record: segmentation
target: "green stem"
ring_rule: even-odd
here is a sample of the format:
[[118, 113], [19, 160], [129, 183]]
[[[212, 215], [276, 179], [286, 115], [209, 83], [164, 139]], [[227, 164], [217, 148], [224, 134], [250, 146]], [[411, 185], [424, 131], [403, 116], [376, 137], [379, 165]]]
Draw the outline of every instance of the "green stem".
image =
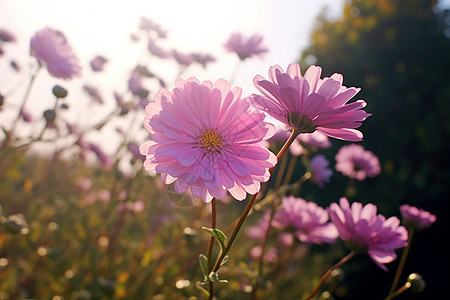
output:
[[411, 242], [413, 237], [414, 232], [414, 228], [410, 228], [408, 234], [408, 244], [404, 249], [394, 278], [389, 294], [390, 295], [394, 292], [397, 287], [401, 274], [405, 265], [408, 254], [411, 246]]
[[[212, 272], [217, 272], [223, 260], [228, 253], [232, 246], [236, 237], [255, 202], [258, 193], [251, 196], [233, 231], [232, 234], [228, 240], [226, 245], [219, 257], [218, 257], [212, 270]], [[277, 155], [277, 161], [280, 161], [280, 159], [284, 154], [298, 135], [298, 133], [294, 130], [291, 135]], [[268, 169], [271, 174], [274, 168], [274, 167]]]
[[[214, 197], [211, 202], [211, 210], [212, 208], [211, 215], [211, 228], [214, 229], [216, 228], [216, 200]], [[214, 244], [214, 240], [215, 240], [213, 236], [211, 236], [209, 241], [207, 257], [208, 259], [208, 270], [211, 270], [211, 265], [212, 253]], [[212, 300], [214, 295], [214, 283], [210, 279], [209, 284], [209, 299]]]
[[408, 282], [396, 291], [395, 292], [390, 294], [389, 296], [385, 298], [385, 300], [389, 300], [394, 298], [395, 297], [396, 297], [411, 287], [411, 283]]
[[29, 82], [18, 113], [16, 118], [14, 120], [11, 128], [6, 139], [5, 140], [2, 146], [6, 146], [10, 139], [12, 138], [18, 122], [23, 115], [25, 106], [29, 98], [30, 93], [34, 82], [38, 74], [40, 69], [41, 69], [39, 64], [39, 68], [32, 75]]
[[269, 220], [268, 221], [268, 225], [264, 235], [263, 240], [261, 244], [261, 254], [258, 260], [257, 280], [255, 285], [252, 291], [252, 299], [255, 300], [257, 299], [257, 291], [259, 287], [260, 280], [262, 276], [263, 270], [263, 266], [264, 252], [265, 248], [267, 245], [270, 233], [271, 225], [273, 219], [275, 214], [277, 205], [277, 201], [273, 201], [272, 203]]
[[351, 251], [348, 255], [344, 257], [337, 263], [326, 272], [322, 277], [317, 285], [313, 291], [305, 300], [309, 300], [313, 298], [325, 281], [331, 274], [333, 271], [334, 270], [340, 267], [349, 260], [355, 255], [355, 252]]

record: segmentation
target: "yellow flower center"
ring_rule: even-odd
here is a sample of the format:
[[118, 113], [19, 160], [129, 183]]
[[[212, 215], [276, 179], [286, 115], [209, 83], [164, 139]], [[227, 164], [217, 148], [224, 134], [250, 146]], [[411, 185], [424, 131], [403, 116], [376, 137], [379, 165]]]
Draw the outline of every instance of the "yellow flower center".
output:
[[212, 130], [208, 130], [202, 134], [200, 144], [201, 142], [201, 147], [210, 150], [218, 151], [222, 146], [223, 145], [222, 140], [219, 134], [216, 132]]

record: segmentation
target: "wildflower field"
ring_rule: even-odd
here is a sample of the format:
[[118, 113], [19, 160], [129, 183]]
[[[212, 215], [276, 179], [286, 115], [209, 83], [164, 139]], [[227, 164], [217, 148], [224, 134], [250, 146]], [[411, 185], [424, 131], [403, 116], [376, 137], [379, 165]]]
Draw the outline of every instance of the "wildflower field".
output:
[[[17, 58], [19, 38], [8, 26], [0, 23], [0, 186], [0, 300], [31, 299], [71, 300], [138, 299], [445, 299], [448, 258], [447, 239], [450, 166], [447, 142], [450, 138], [450, 79], [447, 68], [450, 64], [450, 12], [444, 2], [409, 0], [406, 6], [399, 1], [371, 0], [346, 0], [342, 4], [340, 17], [332, 19], [322, 12], [308, 36], [308, 46], [298, 50], [298, 58], [285, 65], [265, 61], [271, 50], [263, 32], [232, 31], [223, 42], [220, 56], [203, 48], [191, 52], [170, 43], [171, 33], [157, 17], [143, 16], [136, 20], [136, 29], [129, 33], [130, 56], [124, 57], [126, 81], [108, 85], [98, 79], [112, 72], [114, 61], [101, 52], [83, 61], [69, 35], [51, 25], [36, 29], [27, 42], [26, 63]], [[237, 85], [251, 66], [249, 62], [265, 65], [265, 73], [255, 73], [247, 79], [252, 91]], [[224, 57], [236, 63], [230, 76], [212, 71]], [[140, 53], [136, 60], [134, 49]]]

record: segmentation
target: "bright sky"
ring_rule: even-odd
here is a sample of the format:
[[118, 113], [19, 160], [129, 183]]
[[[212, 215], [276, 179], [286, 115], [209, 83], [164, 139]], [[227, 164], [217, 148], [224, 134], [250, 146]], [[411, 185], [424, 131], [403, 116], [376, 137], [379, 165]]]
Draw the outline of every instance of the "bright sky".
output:
[[[209, 65], [206, 71], [199, 66], [190, 67], [183, 77], [195, 76], [202, 80], [230, 79], [238, 60], [236, 55], [225, 52], [223, 45], [233, 31], [240, 31], [247, 35], [258, 33], [264, 36], [264, 44], [270, 49], [264, 59], [254, 58], [245, 61], [241, 66], [233, 84], [243, 88], [244, 96], [256, 92], [251, 81], [256, 74], [266, 76], [270, 65], [278, 64], [284, 68], [290, 63], [298, 60], [302, 49], [308, 45], [310, 33], [317, 16], [324, 7], [328, 6], [328, 16], [339, 17], [344, 0], [161, 0], [19, 0], [0, 0], [0, 27], [9, 30], [17, 36], [17, 43], [5, 46], [6, 55], [17, 60], [23, 68], [18, 78], [8, 76], [7, 61], [0, 56], [0, 92], [4, 94], [17, 88], [17, 103], [21, 100], [28, 78], [27, 74], [33, 60], [29, 55], [29, 42], [34, 33], [44, 27], [49, 26], [64, 33], [83, 65], [83, 78], [65, 81], [50, 77], [46, 71], [40, 73], [30, 96], [33, 99], [29, 111], [34, 117], [40, 118], [43, 110], [49, 108], [55, 102], [49, 93], [54, 84], [59, 84], [69, 89], [68, 102], [74, 111], [76, 106], [86, 98], [80, 87], [85, 83], [100, 83], [102, 92], [108, 96], [109, 103], [113, 105], [112, 91], [125, 91], [130, 71], [136, 64], [146, 47], [137, 48], [130, 41], [130, 33], [136, 32], [140, 17], [145, 16], [159, 23], [168, 31], [167, 46], [185, 52], [197, 51], [203, 53], [209, 53], [217, 58], [217, 62]], [[110, 60], [103, 74], [93, 74], [88, 66], [90, 59], [99, 53]], [[171, 89], [175, 73], [169, 69], [157, 69], [158, 74], [164, 73]], [[86, 104], [80, 106], [77, 114], [85, 114]]]
[[[297, 60], [302, 48], [307, 45], [309, 34], [316, 16], [324, 6], [328, 6], [331, 17], [339, 15], [343, 0], [260, 0], [166, 0], [162, 1], [146, 0], [137, 1], [89, 0], [3, 0], [0, 3], [0, 25], [18, 35], [19, 56], [28, 58], [29, 40], [36, 31], [46, 26], [61, 30], [66, 36], [88, 72], [88, 62], [96, 54], [106, 55], [111, 61], [111, 68], [115, 69], [117, 65], [132, 68], [136, 57], [129, 55], [130, 47], [129, 34], [137, 29], [140, 16], [145, 16], [162, 24], [168, 31], [170, 44], [183, 51], [199, 51], [212, 54], [219, 57], [219, 61], [210, 67], [206, 76], [213, 80], [219, 77], [229, 78], [236, 62], [236, 57], [223, 51], [223, 44], [233, 31], [241, 31], [246, 34], [261, 33], [270, 52], [264, 59], [253, 59], [245, 63], [236, 81], [237, 85], [250, 86], [253, 77], [258, 72], [266, 75], [269, 65], [278, 64], [284, 67], [289, 63]], [[110, 75], [122, 81], [123, 72]]]

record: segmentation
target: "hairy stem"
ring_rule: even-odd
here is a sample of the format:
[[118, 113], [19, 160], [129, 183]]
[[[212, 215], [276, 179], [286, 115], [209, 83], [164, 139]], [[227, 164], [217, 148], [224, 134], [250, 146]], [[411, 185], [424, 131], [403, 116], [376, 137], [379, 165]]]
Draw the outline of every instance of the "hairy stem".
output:
[[[211, 202], [211, 228], [214, 229], [216, 228], [216, 200], [214, 197]], [[215, 240], [213, 236], [211, 236], [209, 241], [207, 257], [208, 259], [208, 268], [209, 272], [211, 270], [211, 266], [212, 254], [214, 243]], [[214, 295], [214, 283], [211, 281], [209, 281], [209, 299], [212, 300]]]

